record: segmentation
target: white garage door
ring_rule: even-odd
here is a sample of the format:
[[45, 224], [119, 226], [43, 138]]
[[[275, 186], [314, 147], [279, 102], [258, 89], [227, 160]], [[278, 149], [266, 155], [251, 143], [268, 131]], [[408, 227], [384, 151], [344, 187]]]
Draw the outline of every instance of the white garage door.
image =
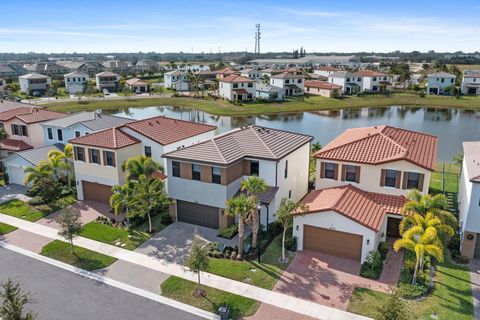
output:
[[9, 166], [8, 168], [9, 176], [9, 183], [24, 185], [24, 179], [25, 175], [24, 170], [23, 168], [13, 166]]

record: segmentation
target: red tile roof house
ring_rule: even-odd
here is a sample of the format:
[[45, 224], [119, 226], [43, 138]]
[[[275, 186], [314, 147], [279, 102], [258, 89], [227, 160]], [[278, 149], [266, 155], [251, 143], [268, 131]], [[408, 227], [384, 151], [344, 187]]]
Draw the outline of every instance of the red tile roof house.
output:
[[325, 97], [331, 98], [340, 96], [342, 91], [342, 86], [327, 82], [328, 81], [318, 81], [312, 80], [314, 81], [305, 81], [305, 93], [307, 94], [324, 96]]
[[164, 155], [168, 162], [167, 166], [168, 172], [169, 196], [176, 201], [175, 211], [177, 220], [212, 228], [222, 228], [233, 223], [233, 219], [224, 215], [225, 202], [239, 193], [240, 183], [249, 176], [256, 175], [264, 179], [269, 186], [268, 190], [261, 195], [261, 224], [266, 225], [275, 221], [274, 215], [282, 198], [289, 198], [295, 201], [300, 201], [308, 191], [308, 178], [311, 136], [274, 129], [256, 126], [247, 126], [225, 133], [207, 141], [171, 152]]
[[328, 144], [314, 155], [317, 159], [316, 189], [302, 200], [310, 207], [307, 215], [294, 217], [294, 235], [298, 238], [298, 249], [317, 251], [363, 262], [367, 254], [378, 247], [378, 243], [389, 237], [398, 237], [398, 227], [401, 217], [399, 213], [409, 191], [415, 189], [427, 194], [431, 173], [435, 167], [438, 139], [433, 136], [417, 132], [386, 126], [376, 126], [347, 130]]
[[252, 100], [255, 98], [256, 92], [256, 81], [239, 75], [231, 75], [224, 77], [219, 80], [219, 97], [229, 100], [241, 101]]
[[354, 77], [362, 77], [362, 84], [363, 92], [382, 92], [391, 89], [392, 83], [391, 84], [392, 79], [388, 74], [380, 72], [369, 70], [361, 70], [354, 73]]
[[285, 92], [285, 96], [294, 96], [303, 95], [304, 91], [304, 76], [300, 74], [294, 74], [287, 72], [285, 72], [280, 74], [274, 75], [270, 77], [270, 85], [282, 88]]
[[151, 157], [165, 167], [166, 160], [161, 157], [165, 153], [213, 138], [216, 126], [194, 123], [160, 116], [143, 120], [128, 123], [118, 127], [100, 131], [76, 138], [69, 141], [74, 147], [74, 164], [77, 183], [77, 196], [79, 200], [89, 200], [108, 204], [112, 186], [125, 183], [125, 173], [121, 171], [121, 166], [128, 158], [143, 154]]

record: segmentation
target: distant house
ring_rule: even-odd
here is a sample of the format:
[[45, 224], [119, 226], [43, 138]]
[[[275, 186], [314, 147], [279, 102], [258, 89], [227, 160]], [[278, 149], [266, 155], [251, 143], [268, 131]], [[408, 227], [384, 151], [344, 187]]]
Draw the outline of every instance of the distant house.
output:
[[348, 71], [337, 71], [332, 73], [328, 77], [328, 82], [342, 87], [342, 93], [347, 94], [355, 94], [363, 91], [362, 86], [362, 76], [357, 76], [352, 73]]
[[251, 69], [245, 69], [240, 71], [240, 75], [247, 78], [254, 80], [257, 80], [261, 78], [261, 72], [258, 70], [250, 68]]
[[130, 73], [133, 69], [133, 67], [131, 63], [127, 61], [115, 60], [109, 60], [102, 63], [102, 64], [106, 70], [117, 73]]
[[261, 70], [260, 69], [261, 77], [262, 77], [266, 76], [271, 77], [275, 75], [282, 74], [280, 73], [286, 72], [282, 69], [266, 68]]
[[342, 87], [333, 83], [330, 83], [326, 81], [318, 81], [314, 80], [312, 81], [305, 81], [305, 93], [307, 94], [318, 95], [330, 98], [337, 97], [341, 95]]
[[69, 69], [61, 65], [54, 62], [40, 62], [38, 63], [26, 64], [22, 67], [24, 68], [30, 73], [37, 73], [51, 76], [62, 75], [70, 71]]
[[259, 99], [263, 99], [267, 101], [279, 101], [284, 100], [284, 91], [282, 88], [259, 82], [257, 82], [256, 85], [256, 98]]
[[285, 72], [280, 74], [274, 75], [270, 77], [270, 84], [273, 86], [279, 87], [283, 89], [286, 97], [291, 96], [303, 95], [304, 91], [304, 79], [303, 75], [288, 73], [290, 72]]
[[148, 72], [156, 72], [159, 70], [159, 66], [157, 62], [150, 60], [143, 59], [145, 60], [140, 60], [135, 63], [135, 69], [136, 71], [141, 73]]
[[172, 89], [178, 91], [189, 91], [190, 89], [190, 84], [188, 80], [188, 73], [184, 71], [178, 70], [174, 70], [169, 72], [164, 73], [164, 84], [165, 88]]
[[3, 99], [4, 95], [5, 97], [6, 89], [6, 80], [2, 78], [0, 78], [0, 99]]
[[107, 89], [108, 91], [113, 92], [117, 91], [119, 87], [120, 75], [116, 73], [108, 71], [106, 71], [96, 74], [96, 88], [99, 90]]
[[256, 81], [251, 79], [246, 78], [239, 75], [230, 75], [219, 80], [219, 96], [223, 99], [240, 101], [253, 100], [256, 94]]
[[65, 83], [66, 91], [71, 94], [79, 93], [83, 93], [86, 87], [89, 80], [89, 78], [88, 74], [82, 72], [76, 71], [72, 72], [64, 75], [64, 79]]
[[464, 73], [463, 76], [461, 87], [461, 91], [463, 94], [472, 95], [480, 95], [480, 70], [476, 71], [478, 72], [474, 72]]
[[313, 71], [314, 73], [328, 78], [329, 75], [337, 71], [339, 71], [339, 69], [332, 66], [323, 66], [316, 69]]
[[138, 78], [133, 78], [125, 81], [125, 85], [126, 85], [128, 89], [134, 92], [141, 93], [145, 93], [150, 91], [150, 85], [146, 82]]
[[381, 92], [385, 91], [390, 90], [392, 86], [391, 79], [388, 74], [375, 71], [371, 70], [361, 70], [354, 73], [354, 77], [361, 77], [362, 81], [362, 92]]
[[101, 72], [105, 70], [105, 68], [101, 63], [94, 61], [58, 61], [57, 64], [61, 65], [68, 69], [69, 71], [73, 72], [77, 71], [79, 72], [88, 74], [90, 77], [94, 77], [95, 75], [96, 74]]
[[427, 75], [427, 93], [432, 94], [441, 94], [448, 93], [445, 89], [455, 86], [455, 82], [456, 76], [452, 74], [444, 72], [440, 72]]
[[224, 69], [216, 71], [216, 77], [217, 79], [221, 79], [228, 76], [233, 75], [239, 74], [238, 72], [230, 68], [224, 68]]
[[48, 76], [36, 73], [30, 73], [19, 77], [20, 91], [29, 95], [42, 96], [46, 94], [49, 86], [51, 83], [51, 78]]

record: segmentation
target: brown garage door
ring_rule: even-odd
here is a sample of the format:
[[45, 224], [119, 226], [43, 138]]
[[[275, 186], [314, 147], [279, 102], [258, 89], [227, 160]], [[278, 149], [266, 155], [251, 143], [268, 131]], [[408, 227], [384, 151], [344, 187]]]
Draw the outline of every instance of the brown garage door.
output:
[[219, 208], [183, 201], [177, 200], [177, 217], [178, 221], [194, 224], [217, 229], [219, 228]]
[[306, 225], [304, 224], [303, 249], [325, 253], [327, 254], [360, 261], [361, 260], [362, 244], [363, 236], [349, 233], [322, 228]]
[[86, 181], [82, 181], [83, 191], [85, 200], [86, 200], [108, 204], [109, 204], [109, 200], [112, 193], [111, 188], [113, 187], [106, 185], [100, 184]]

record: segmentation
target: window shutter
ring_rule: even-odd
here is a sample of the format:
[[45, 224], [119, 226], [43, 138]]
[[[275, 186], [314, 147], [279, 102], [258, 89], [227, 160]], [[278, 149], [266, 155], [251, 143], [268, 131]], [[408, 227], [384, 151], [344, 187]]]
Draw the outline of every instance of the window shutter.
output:
[[88, 149], [88, 155], [89, 163], [92, 163], [92, 154], [91, 153], [92, 149]]
[[402, 189], [407, 189], [408, 176], [408, 172], [404, 172], [403, 177]]
[[346, 179], [346, 165], [342, 165], [341, 181], [345, 181]]
[[386, 169], [381, 169], [380, 185], [381, 186], [383, 187], [385, 184]]
[[334, 164], [334, 179], [337, 180], [338, 180], [338, 176], [339, 166], [338, 164]]
[[103, 163], [103, 165], [107, 165], [107, 158], [106, 151], [102, 151]]
[[419, 174], [419, 180], [418, 189], [421, 193], [423, 191], [424, 181], [424, 174]]
[[355, 182], [358, 183], [360, 182], [360, 174], [361, 168], [360, 166], [356, 166]]
[[112, 153], [112, 166], [115, 167], [116, 167], [116, 155], [113, 151]]
[[320, 169], [320, 178], [324, 178], [325, 176], [325, 163], [323, 162], [319, 163], [321, 164]]
[[395, 188], [400, 189], [401, 183], [401, 171], [397, 171], [396, 174], [396, 183]]

